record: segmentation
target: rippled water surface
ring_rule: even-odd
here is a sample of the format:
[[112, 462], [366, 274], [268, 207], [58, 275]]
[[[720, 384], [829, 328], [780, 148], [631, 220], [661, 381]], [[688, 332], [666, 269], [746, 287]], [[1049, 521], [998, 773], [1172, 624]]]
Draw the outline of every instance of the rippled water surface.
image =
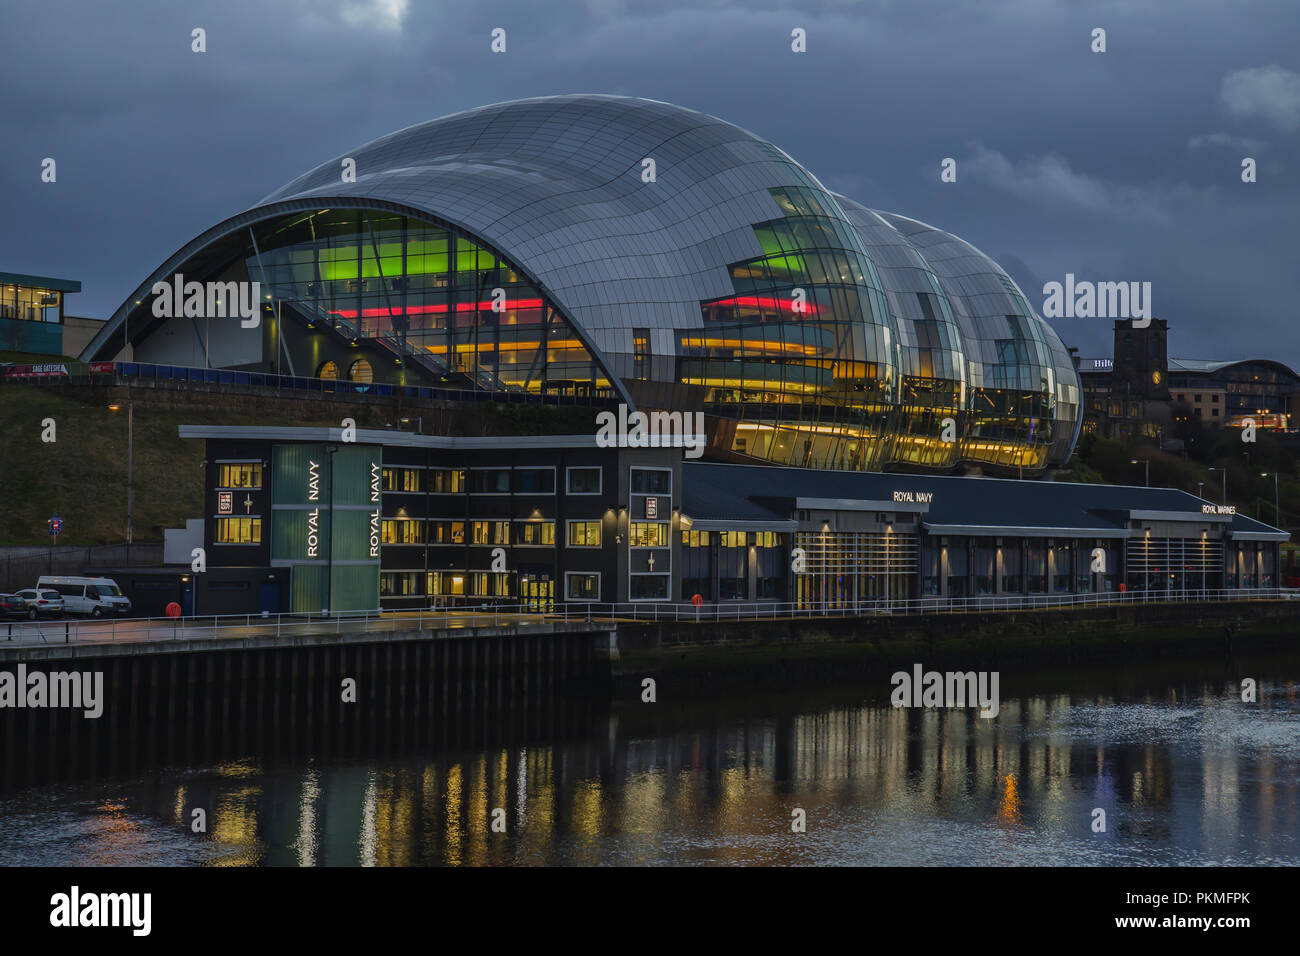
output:
[[[98, 780], [70, 780], [0, 792], [0, 846], [6, 863], [271, 865], [536, 864], [1300, 864], [1300, 671], [1288, 664], [1262, 668], [1257, 703], [1241, 702], [1239, 668], [1171, 679], [1154, 670], [1126, 674], [1121, 689], [1107, 692], [1105, 678], [1082, 682], [1069, 675], [1039, 677], [1035, 688], [1017, 692], [1004, 681], [1001, 711], [991, 720], [967, 710], [892, 709], [885, 687], [820, 689], [761, 704], [731, 699], [674, 710], [662, 704], [619, 703], [549, 741], [418, 752], [384, 752], [321, 760], [302, 748], [193, 766], [164, 766]], [[196, 808], [206, 817], [206, 833], [190, 832]], [[796, 810], [806, 815], [806, 832], [791, 832]], [[1098, 809], [1105, 814], [1105, 832], [1093, 832]]]

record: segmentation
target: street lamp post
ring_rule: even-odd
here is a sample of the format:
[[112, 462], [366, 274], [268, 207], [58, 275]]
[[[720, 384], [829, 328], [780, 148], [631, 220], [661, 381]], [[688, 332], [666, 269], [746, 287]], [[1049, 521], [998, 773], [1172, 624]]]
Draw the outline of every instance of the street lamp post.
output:
[[[1278, 523], [1279, 528], [1281, 523], [1279, 505], [1278, 474], [1275, 470], [1271, 475], [1274, 479], [1275, 491], [1275, 519]], [[1270, 474], [1269, 472], [1263, 472], [1260, 477], [1268, 477]]]
[[1198, 497], [1203, 498], [1203, 489], [1205, 482], [1200, 480], [1198, 483]]
[[1211, 466], [1208, 470], [1212, 472], [1221, 472], [1223, 476], [1223, 485], [1222, 504], [1226, 505], [1227, 466], [1220, 468]]
[[1136, 459], [1131, 460], [1131, 464], [1145, 463], [1145, 483], [1146, 487], [1150, 488], [1149, 479], [1150, 475], [1149, 471], [1150, 461], [1149, 459]]
[[[125, 538], [126, 546], [126, 564], [130, 566], [131, 550], [133, 539], [133, 527], [132, 523], [133, 505], [133, 402], [128, 402], [124, 404], [128, 414], [128, 470], [127, 503]], [[120, 411], [123, 405], [119, 403], [115, 403], [108, 406], [111, 411], [115, 412]]]

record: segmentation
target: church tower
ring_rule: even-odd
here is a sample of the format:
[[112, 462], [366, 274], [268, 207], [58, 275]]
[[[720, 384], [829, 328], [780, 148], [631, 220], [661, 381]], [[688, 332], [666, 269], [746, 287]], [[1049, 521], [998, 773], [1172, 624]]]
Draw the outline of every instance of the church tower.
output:
[[1160, 401], [1169, 401], [1167, 342], [1167, 321], [1153, 318], [1146, 327], [1134, 327], [1132, 319], [1116, 320], [1114, 324], [1114, 365], [1111, 378], [1111, 394]]

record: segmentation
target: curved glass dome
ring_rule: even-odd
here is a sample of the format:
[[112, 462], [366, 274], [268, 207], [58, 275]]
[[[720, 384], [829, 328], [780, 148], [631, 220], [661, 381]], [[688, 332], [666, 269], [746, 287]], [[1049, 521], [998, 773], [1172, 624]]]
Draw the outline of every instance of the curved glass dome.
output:
[[306, 374], [350, 369], [364, 356], [376, 381], [430, 382], [531, 392], [614, 396], [642, 408], [706, 412], [710, 456], [820, 468], [1041, 469], [1067, 459], [1077, 431], [1079, 384], [1066, 350], [1001, 268], [959, 239], [913, 220], [874, 211], [826, 190], [812, 174], [771, 143], [720, 119], [657, 101], [585, 94], [524, 100], [476, 109], [397, 131], [326, 162], [188, 243], [142, 283], [86, 351], [87, 358], [112, 358], [129, 338], [141, 360], [192, 361], [197, 334], [179, 320], [151, 318], [152, 283], [181, 271], [189, 281], [259, 281], [268, 321], [249, 333], [225, 325], [203, 342], [201, 362]]

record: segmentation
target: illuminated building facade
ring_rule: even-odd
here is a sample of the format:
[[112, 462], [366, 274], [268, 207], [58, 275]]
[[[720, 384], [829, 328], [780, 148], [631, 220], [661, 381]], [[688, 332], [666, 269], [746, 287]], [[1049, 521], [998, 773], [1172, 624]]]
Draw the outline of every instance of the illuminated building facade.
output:
[[1300, 387], [1300, 377], [1286, 365], [1273, 359], [1211, 360], [1169, 358], [1167, 350], [1168, 323], [1155, 318], [1144, 327], [1135, 327], [1131, 319], [1114, 322], [1114, 358], [1089, 358], [1078, 361], [1084, 397], [1084, 431], [1121, 440], [1145, 439], [1158, 442], [1168, 434], [1174, 421], [1193, 419], [1207, 426], [1242, 427], [1248, 419], [1261, 429], [1291, 430], [1294, 398]]
[[1017, 596], [1036, 597], [1143, 591], [1194, 601], [1200, 591], [1278, 587], [1282, 531], [1179, 490], [980, 477], [894, 474], [684, 460], [681, 448], [601, 448], [592, 436], [447, 437], [362, 428], [346, 443], [339, 428], [182, 425], [181, 437], [206, 441], [203, 547], [212, 570], [244, 569], [250, 584], [240, 597], [225, 578], [197, 597], [200, 610], [219, 602], [227, 613], [344, 611], [459, 606], [524, 605], [532, 609], [633, 602], [694, 603], [768, 602], [806, 608], [905, 607], [901, 602]]
[[[64, 300], [66, 294], [81, 292], [80, 281], [5, 272], [0, 272], [0, 350], [61, 356], [65, 354], [65, 323]], [[79, 339], [78, 346], [84, 344], [85, 339]]]
[[[1067, 460], [1079, 433], [1079, 378], [1061, 341], [1004, 271], [967, 242], [915, 220], [876, 211], [830, 192], [783, 150], [723, 120], [656, 101], [584, 95], [531, 99], [481, 108], [397, 131], [325, 163], [187, 243], [142, 283], [81, 356], [88, 360], [110, 360], [130, 344], [138, 361], [370, 382], [434, 385], [620, 401], [639, 408], [705, 413], [710, 459], [826, 469], [983, 470], [1034, 475]], [[155, 315], [153, 285], [179, 274], [188, 282], [258, 284], [261, 319], [255, 326], [208, 314]]]

